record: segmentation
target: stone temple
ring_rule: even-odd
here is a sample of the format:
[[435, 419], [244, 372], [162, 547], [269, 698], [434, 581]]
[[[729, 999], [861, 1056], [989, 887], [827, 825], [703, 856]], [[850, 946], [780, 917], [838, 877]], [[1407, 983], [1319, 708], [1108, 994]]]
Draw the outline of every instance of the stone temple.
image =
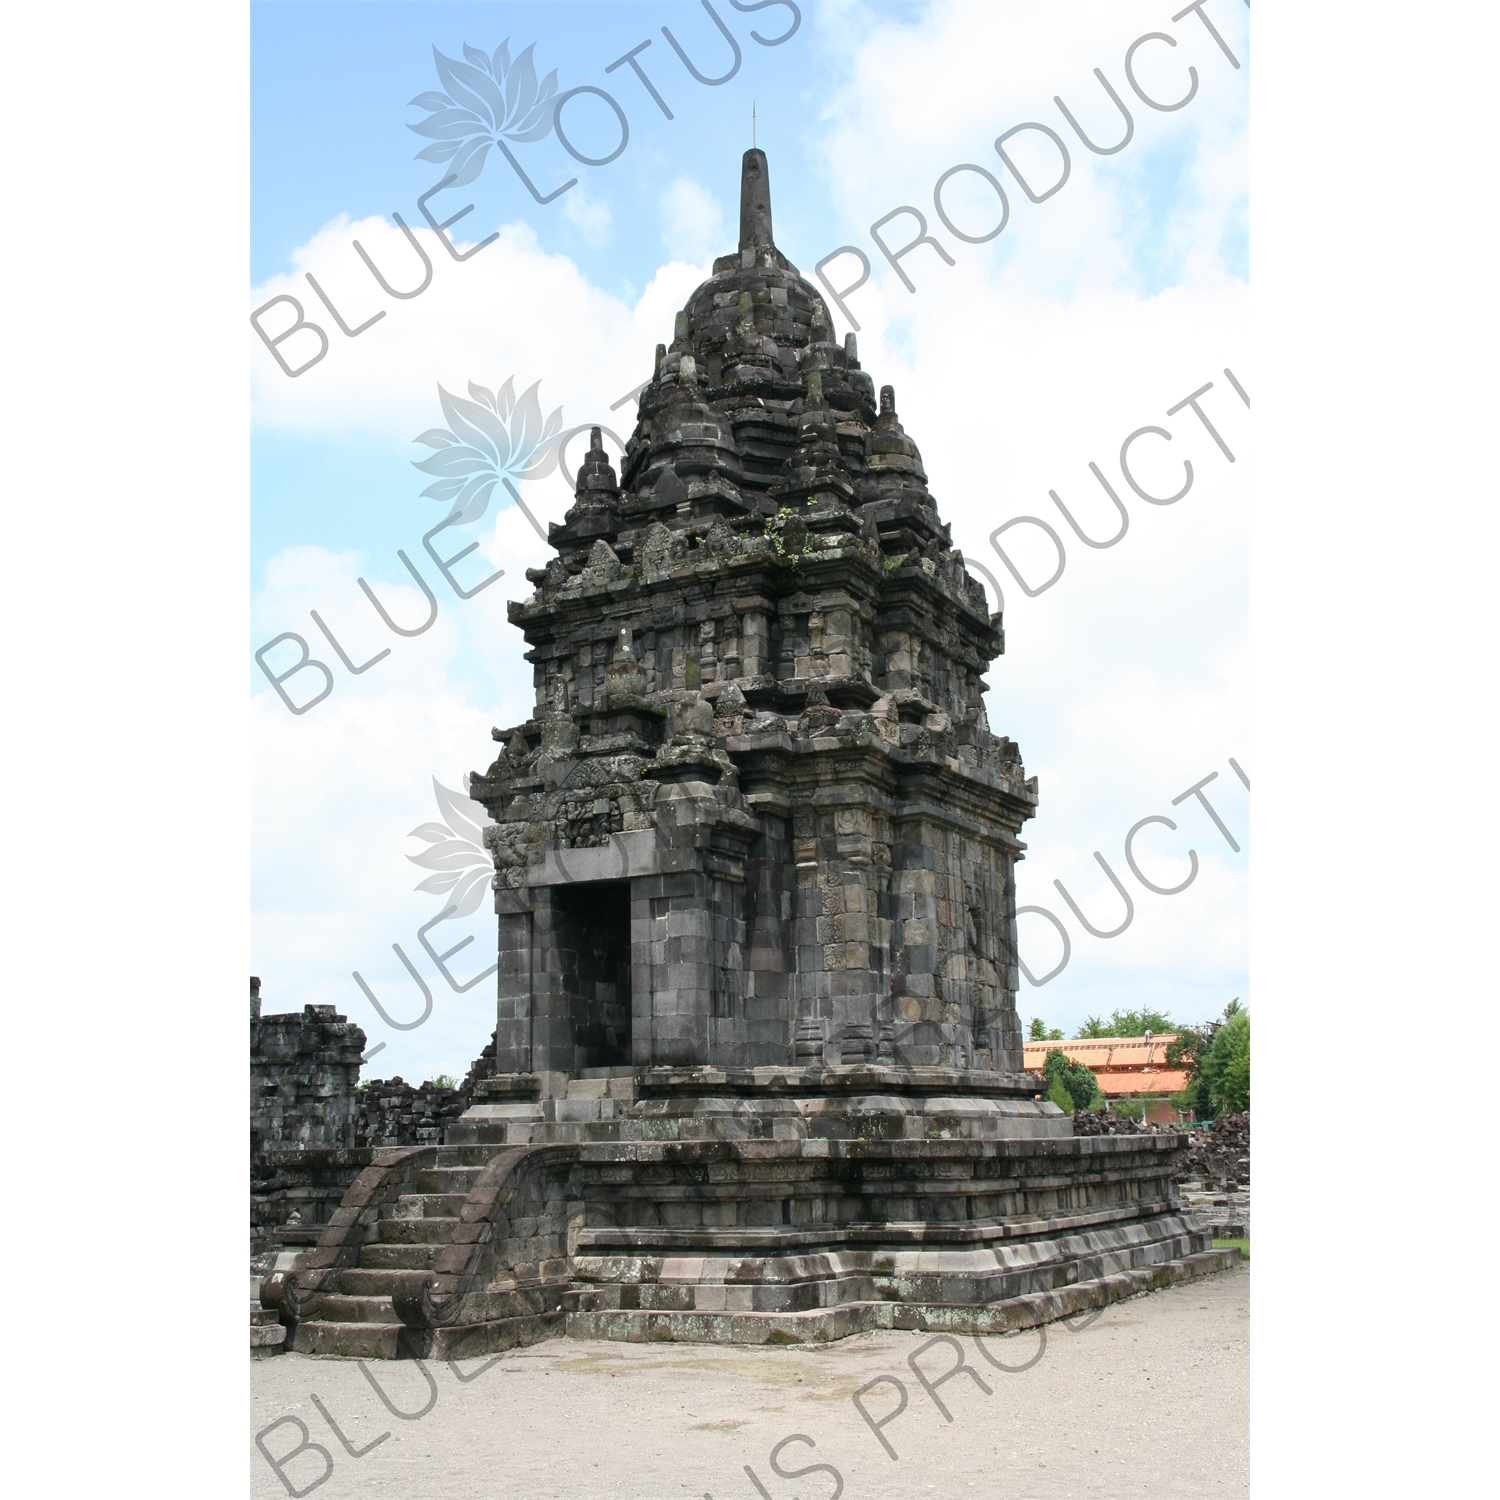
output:
[[1023, 1064], [1016, 1004], [1015, 864], [1039, 794], [1013, 742], [991, 732], [982, 696], [1004, 635], [945, 527], [889, 385], [877, 393], [850, 337], [838, 343], [823, 298], [774, 245], [766, 156], [744, 154], [739, 249], [718, 259], [657, 354], [618, 473], [595, 433], [551, 559], [509, 614], [531, 649], [537, 704], [470, 790], [491, 812], [499, 959], [494, 1068], [443, 1144], [375, 1152], [312, 1248], [267, 1277], [261, 1294], [305, 1352], [381, 1357], [479, 1354], [555, 1335], [803, 1343], [886, 1326], [990, 1333], [1041, 1322], [1217, 1266], [1226, 1257], [1184, 1219], [1172, 1180], [1182, 1135], [1078, 1137]]

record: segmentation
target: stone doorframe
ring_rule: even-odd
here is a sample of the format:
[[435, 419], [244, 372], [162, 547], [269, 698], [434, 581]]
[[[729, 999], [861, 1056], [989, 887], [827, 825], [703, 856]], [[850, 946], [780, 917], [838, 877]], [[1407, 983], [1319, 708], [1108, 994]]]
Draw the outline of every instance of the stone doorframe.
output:
[[722, 1059], [727, 1041], [732, 1051], [739, 1008], [735, 1003], [744, 947], [743, 868], [706, 851], [664, 849], [651, 830], [613, 834], [609, 844], [594, 848], [550, 848], [529, 871], [525, 889], [497, 891], [498, 943], [496, 1073], [537, 1075], [547, 1094], [578, 1072], [577, 1041], [558, 948], [557, 890], [629, 880], [632, 997], [631, 1067], [700, 1066]]

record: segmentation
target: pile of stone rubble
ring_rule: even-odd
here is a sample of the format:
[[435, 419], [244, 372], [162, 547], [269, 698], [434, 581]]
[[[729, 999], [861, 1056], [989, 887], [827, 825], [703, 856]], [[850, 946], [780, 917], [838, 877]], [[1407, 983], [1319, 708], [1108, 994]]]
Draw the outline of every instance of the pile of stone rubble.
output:
[[372, 1080], [357, 1089], [357, 1137], [361, 1146], [390, 1147], [441, 1143], [446, 1126], [459, 1118], [470, 1102], [459, 1089], [442, 1087], [430, 1081], [417, 1086], [407, 1083], [399, 1075], [388, 1080]]
[[372, 1079], [357, 1087], [356, 1139], [360, 1146], [387, 1147], [442, 1143], [446, 1126], [459, 1118], [474, 1100], [478, 1080], [492, 1075], [495, 1052], [495, 1034], [457, 1088], [445, 1088], [430, 1080], [413, 1086], [398, 1075], [390, 1079]]
[[1181, 1199], [1196, 1227], [1209, 1230], [1216, 1238], [1249, 1238], [1250, 1169], [1250, 1113], [1222, 1117], [1209, 1127], [1187, 1127], [1174, 1124], [1149, 1125], [1104, 1111], [1078, 1111], [1074, 1117], [1074, 1135], [1119, 1135], [1189, 1131], [1191, 1146], [1181, 1162], [1178, 1181]]

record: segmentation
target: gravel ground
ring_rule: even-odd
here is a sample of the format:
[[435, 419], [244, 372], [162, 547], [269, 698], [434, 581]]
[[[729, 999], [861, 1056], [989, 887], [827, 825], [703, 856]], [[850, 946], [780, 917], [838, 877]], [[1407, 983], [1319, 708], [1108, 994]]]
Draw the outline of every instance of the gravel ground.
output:
[[[252, 1431], [284, 1468], [283, 1480], [251, 1440], [252, 1495], [386, 1496], [409, 1500], [659, 1500], [826, 1500], [869, 1497], [1227, 1496], [1248, 1494], [1249, 1268], [1242, 1268], [1131, 1300], [1065, 1326], [983, 1341], [891, 1332], [856, 1336], [823, 1349], [750, 1349], [556, 1340], [462, 1367], [465, 1384], [449, 1365], [313, 1359], [289, 1354], [251, 1364]], [[850, 1398], [877, 1377], [888, 1377], [861, 1396], [877, 1435]], [[312, 1448], [294, 1453], [303, 1436], [297, 1418], [333, 1466]], [[356, 1459], [329, 1425], [330, 1416], [353, 1448], [376, 1445]], [[375, 1378], [403, 1419], [389, 1411], [364, 1371]], [[933, 1389], [926, 1391], [909, 1361], [914, 1357]]]

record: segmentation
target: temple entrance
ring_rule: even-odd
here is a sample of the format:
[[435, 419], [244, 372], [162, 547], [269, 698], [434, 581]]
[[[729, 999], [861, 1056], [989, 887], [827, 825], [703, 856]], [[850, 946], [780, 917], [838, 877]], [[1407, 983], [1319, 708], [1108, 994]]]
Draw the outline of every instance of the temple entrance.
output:
[[555, 888], [553, 900], [557, 932], [557, 950], [562, 963], [562, 978], [573, 1026], [575, 1074], [585, 1068], [623, 1067], [631, 1064], [631, 1014], [630, 882], [624, 880], [567, 885]]

